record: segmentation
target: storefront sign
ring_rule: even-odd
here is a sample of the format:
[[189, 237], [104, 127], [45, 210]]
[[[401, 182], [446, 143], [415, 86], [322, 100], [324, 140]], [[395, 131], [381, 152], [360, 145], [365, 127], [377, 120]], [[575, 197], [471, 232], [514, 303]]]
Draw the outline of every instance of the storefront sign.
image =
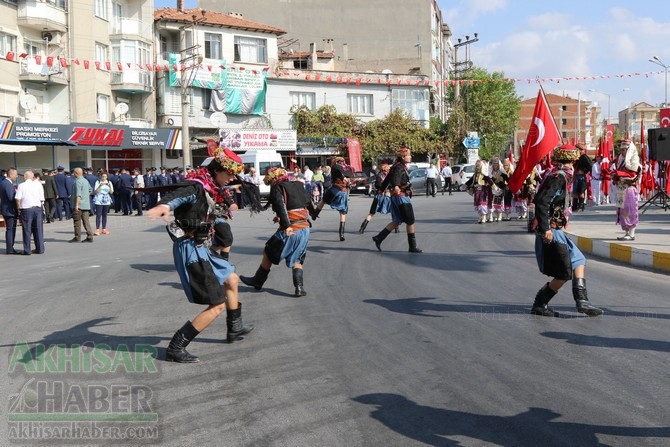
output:
[[24, 140], [28, 144], [40, 144], [39, 141], [49, 140], [58, 141], [68, 141], [78, 144], [72, 148], [89, 150], [100, 149], [114, 150], [129, 149], [181, 149], [180, 129], [164, 129], [132, 128], [125, 126], [84, 123], [74, 123], [66, 125], [58, 124], [16, 123], [4, 123], [4, 131], [0, 143], [1, 145], [3, 138], [18, 140]]
[[278, 151], [295, 151], [297, 142], [297, 130], [252, 129], [221, 129], [219, 132], [221, 146], [230, 148], [235, 151], [240, 151], [261, 150], [266, 149]]

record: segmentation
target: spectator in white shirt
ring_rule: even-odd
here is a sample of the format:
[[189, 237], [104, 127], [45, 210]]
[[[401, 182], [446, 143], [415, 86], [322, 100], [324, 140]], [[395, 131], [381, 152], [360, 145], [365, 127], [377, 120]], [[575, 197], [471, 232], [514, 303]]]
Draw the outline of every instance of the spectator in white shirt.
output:
[[[43, 218], [44, 188], [40, 181], [35, 179], [33, 171], [27, 170], [24, 174], [24, 182], [20, 184], [17, 189], [15, 198], [22, 224], [23, 244], [24, 248], [23, 255], [44, 254]], [[31, 237], [34, 237], [35, 246], [35, 250], [31, 251]]]
[[435, 166], [432, 162], [426, 170], [426, 194], [434, 197], [436, 196], [437, 188], [436, 180], [439, 172]]
[[449, 195], [452, 195], [452, 174], [453, 176], [452, 170], [448, 162], [447, 162], [443, 168], [441, 172], [441, 174], [443, 178], [443, 194], [446, 189], [448, 189]]

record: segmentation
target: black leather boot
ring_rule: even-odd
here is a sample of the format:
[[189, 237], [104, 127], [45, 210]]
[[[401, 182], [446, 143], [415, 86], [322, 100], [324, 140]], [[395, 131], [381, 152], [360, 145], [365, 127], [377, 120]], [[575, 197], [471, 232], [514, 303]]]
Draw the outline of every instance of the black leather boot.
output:
[[307, 209], [312, 220], [316, 220], [318, 217], [321, 210], [321, 209], [316, 208], [312, 203], [308, 204]]
[[360, 234], [364, 234], [364, 232], [369, 222], [368, 220], [364, 220], [359, 229], [358, 233]]
[[251, 332], [254, 328], [253, 324], [245, 327], [242, 322], [241, 311], [242, 304], [238, 303], [237, 309], [227, 309], [227, 315], [226, 319], [227, 327], [227, 339], [228, 343], [232, 343], [235, 341], [240, 339], [240, 337]]
[[344, 235], [345, 229], [345, 222], [340, 222], [339, 229], [339, 239], [340, 241], [344, 241], [345, 239]]
[[548, 317], [559, 317], [560, 314], [548, 307], [548, 302], [558, 293], [549, 288], [549, 283], [546, 283], [537, 293], [530, 314]]
[[261, 266], [260, 265], [253, 277], [248, 277], [240, 275], [240, 279], [245, 285], [252, 286], [257, 290], [261, 290], [264, 283], [267, 279], [270, 272], [270, 270], [266, 269]]
[[295, 287], [295, 296], [297, 297], [306, 296], [307, 294], [303, 286], [303, 268], [294, 268], [292, 271], [293, 279], [293, 283]]
[[603, 310], [592, 305], [589, 301], [587, 295], [587, 290], [585, 284], [585, 278], [573, 278], [572, 287], [573, 297], [576, 303], [577, 311], [585, 314], [590, 317], [595, 317], [603, 314]]
[[198, 357], [190, 354], [185, 349], [188, 345], [199, 333], [193, 326], [189, 320], [182, 328], [175, 332], [166, 351], [166, 361], [184, 363], [196, 363], [200, 361]]
[[381, 245], [383, 241], [390, 233], [389, 229], [384, 228], [384, 229], [380, 231], [377, 235], [372, 238], [378, 250], [378, 251], [382, 251], [381, 249]]
[[417, 247], [415, 233], [408, 233], [407, 235], [409, 247], [409, 252], [416, 253], [421, 253], [424, 251], [418, 248]]

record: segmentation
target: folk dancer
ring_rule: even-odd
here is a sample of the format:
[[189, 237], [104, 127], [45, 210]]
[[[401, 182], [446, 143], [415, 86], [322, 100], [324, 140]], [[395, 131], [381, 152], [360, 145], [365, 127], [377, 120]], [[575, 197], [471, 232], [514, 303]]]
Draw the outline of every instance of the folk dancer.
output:
[[586, 153], [584, 147], [580, 144], [576, 144], [576, 148], [580, 154], [578, 159], [574, 162], [573, 199], [572, 209], [575, 211], [584, 211], [585, 207], [587, 187], [587, 178], [586, 174], [591, 172], [591, 163], [590, 159]]
[[468, 189], [468, 193], [474, 198], [474, 206], [479, 218], [478, 223], [482, 224], [487, 221], [488, 209], [488, 196], [489, 186], [492, 182], [492, 181], [485, 169], [486, 163], [479, 159], [475, 164], [475, 171], [473, 175], [466, 183]]
[[167, 222], [170, 212], [174, 213], [175, 221], [184, 234], [175, 240], [173, 246], [173, 257], [184, 291], [189, 302], [208, 306], [191, 321], [187, 321], [173, 336], [166, 353], [166, 360], [183, 363], [199, 363], [199, 358], [185, 351], [188, 344], [226, 309], [227, 341], [231, 343], [253, 330], [253, 326], [243, 326], [241, 312], [241, 304], [238, 300], [238, 277], [232, 265], [224, 259], [213, 254], [209, 247], [213, 225], [216, 219], [229, 217], [236, 208], [232, 190], [225, 187], [244, 171], [244, 166], [239, 156], [228, 149], [218, 147], [203, 163], [202, 167], [172, 191], [164, 194], [156, 207], [150, 209], [147, 213], [152, 219], [163, 217]]
[[408, 251], [414, 253], [421, 253], [424, 251], [417, 247], [415, 232], [415, 218], [411, 199], [412, 195], [411, 184], [409, 180], [409, 174], [406, 166], [411, 160], [411, 152], [409, 148], [403, 147], [396, 152], [397, 158], [386, 177], [382, 183], [382, 189], [389, 189], [391, 193], [391, 213], [392, 221], [380, 232], [372, 238], [375, 243], [377, 249], [382, 252], [381, 245], [384, 240], [392, 231], [396, 230], [401, 223], [405, 223], [406, 227], [409, 249]]
[[391, 210], [390, 198], [391, 194], [388, 189], [383, 189], [382, 186], [383, 182], [390, 170], [390, 165], [385, 163], [381, 165], [381, 169], [375, 177], [374, 187], [376, 192], [369, 210], [369, 212], [360, 227], [358, 233], [363, 234], [368, 224], [374, 215], [378, 212], [382, 214], [389, 214]]
[[588, 299], [585, 278], [585, 269], [586, 259], [575, 243], [565, 235], [564, 231], [571, 213], [570, 204], [570, 186], [573, 175], [572, 163], [579, 158], [579, 153], [573, 145], [564, 145], [554, 149], [552, 159], [557, 165], [547, 174], [539, 187], [534, 200], [535, 208], [534, 228], [536, 233], [535, 250], [538, 267], [542, 273], [553, 278], [537, 292], [530, 314], [549, 317], [559, 317], [559, 313], [548, 307], [548, 303], [568, 280], [572, 279], [572, 291], [578, 312], [594, 317], [602, 314], [603, 310], [592, 305]]
[[346, 217], [348, 210], [348, 202], [349, 190], [351, 186], [351, 178], [353, 175], [353, 171], [345, 162], [344, 157], [338, 156], [333, 159], [331, 170], [331, 174], [332, 186], [327, 189], [319, 203], [314, 208], [310, 203], [310, 216], [313, 220], [317, 219], [325, 203], [339, 212], [339, 240], [344, 241]]
[[619, 150], [619, 156], [617, 162], [617, 169], [613, 177], [616, 183], [616, 193], [617, 215], [616, 223], [620, 225], [625, 234], [617, 239], [621, 241], [631, 241], [635, 240], [635, 230], [639, 220], [638, 202], [639, 198], [637, 186], [641, 169], [637, 149], [634, 143], [629, 140], [625, 139], [620, 141]]
[[241, 281], [245, 284], [260, 290], [267, 279], [273, 264], [277, 265], [284, 259], [287, 267], [292, 269], [292, 274], [296, 297], [306, 296], [303, 280], [303, 267], [307, 251], [311, 225], [309, 221], [307, 207], [310, 200], [309, 193], [300, 181], [292, 180], [286, 170], [280, 167], [271, 167], [264, 178], [264, 183], [271, 186], [268, 201], [276, 215], [273, 221], [280, 226], [265, 245], [261, 263], [253, 277], [240, 276]]

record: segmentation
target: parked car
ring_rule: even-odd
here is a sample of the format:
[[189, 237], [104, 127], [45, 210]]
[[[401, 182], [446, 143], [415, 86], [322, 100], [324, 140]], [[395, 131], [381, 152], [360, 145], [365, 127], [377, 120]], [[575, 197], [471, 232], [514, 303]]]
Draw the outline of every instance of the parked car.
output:
[[460, 191], [464, 191], [467, 189], [465, 184], [473, 175], [475, 171], [475, 164], [457, 164], [452, 167], [452, 184], [455, 189]]
[[[409, 174], [410, 182], [412, 186], [412, 190], [415, 195], [426, 194], [427, 185], [426, 184], [426, 168], [417, 168], [410, 171]], [[436, 192], [442, 192], [442, 180], [440, 174], [436, 178]]]
[[361, 171], [357, 171], [351, 178], [352, 184], [350, 191], [351, 194], [358, 193], [364, 194], [368, 194], [368, 185], [370, 180], [366, 173]]

